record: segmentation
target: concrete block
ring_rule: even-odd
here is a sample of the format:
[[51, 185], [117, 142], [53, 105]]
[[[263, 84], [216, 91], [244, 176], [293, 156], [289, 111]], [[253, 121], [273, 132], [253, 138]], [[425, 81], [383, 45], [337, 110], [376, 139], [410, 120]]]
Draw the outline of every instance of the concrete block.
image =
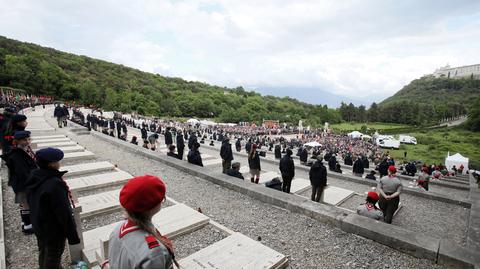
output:
[[439, 246], [437, 264], [441, 265], [446, 268], [475, 268], [480, 265], [480, 256], [478, 250], [462, 247], [449, 240], [442, 239]]
[[343, 231], [359, 235], [361, 236], [410, 254], [416, 257], [436, 260], [440, 242], [440, 238], [428, 236], [418, 232], [412, 231], [396, 226], [357, 215], [358, 214], [350, 214], [342, 219], [341, 222], [340, 227]]
[[64, 178], [71, 178], [80, 176], [88, 174], [98, 173], [111, 171], [115, 169], [114, 165], [106, 161], [101, 162], [85, 163], [81, 164], [73, 165], [62, 166], [61, 169], [63, 171], [68, 171], [68, 173], [64, 175]]
[[92, 195], [81, 197], [78, 198], [78, 203], [83, 209], [80, 215], [82, 219], [83, 218], [87, 218], [92, 217], [96, 215], [105, 214], [117, 211], [121, 209], [119, 201], [119, 196], [120, 190], [118, 189], [113, 191], [103, 192]]
[[133, 176], [126, 172], [121, 170], [117, 170], [110, 173], [98, 174], [84, 177], [74, 178], [67, 180], [67, 183], [71, 191], [77, 192], [90, 190], [104, 187], [118, 185], [122, 184], [126, 182], [133, 177]]
[[77, 145], [77, 143], [72, 141], [66, 141], [62, 142], [53, 142], [45, 143], [33, 144], [32, 146], [36, 148], [37, 149], [45, 148], [50, 147], [54, 147], [59, 148], [57, 147], [72, 146]]
[[326, 186], [322, 195], [322, 202], [327, 203], [333, 205], [338, 205], [349, 198], [354, 195], [354, 192], [349, 190], [338, 187], [332, 186]]
[[91, 153], [93, 152], [87, 151], [86, 150], [82, 152], [75, 152], [65, 153], [64, 156], [63, 161], [78, 160], [91, 159], [95, 158], [95, 154]]
[[234, 233], [228, 237], [209, 246], [179, 261], [182, 268], [196, 269], [217, 268], [262, 268], [267, 269], [280, 268], [286, 265], [287, 261], [286, 256], [272, 249], [267, 247], [259, 242], [239, 233]]

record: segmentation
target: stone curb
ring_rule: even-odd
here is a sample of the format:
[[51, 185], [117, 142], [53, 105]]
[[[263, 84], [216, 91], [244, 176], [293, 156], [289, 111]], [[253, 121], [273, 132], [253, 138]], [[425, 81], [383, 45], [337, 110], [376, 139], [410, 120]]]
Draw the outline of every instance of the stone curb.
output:
[[[444, 195], [426, 192], [422, 192], [417, 190], [407, 188], [403, 188], [403, 192], [412, 195], [439, 201], [452, 204], [460, 205], [467, 208], [471, 208], [471, 203], [469, 199], [454, 199]], [[341, 174], [333, 172], [329, 172], [328, 175], [330, 177], [336, 178], [348, 181], [370, 186], [377, 186], [377, 182], [368, 180], [361, 178], [349, 175]], [[262, 158], [261, 160], [277, 165], [279, 164], [279, 161], [270, 159]], [[301, 169], [308, 172], [311, 168], [307, 166], [296, 166], [295, 169]], [[247, 155], [241, 152], [234, 152], [235, 155], [246, 157]]]
[[451, 241], [421, 234], [402, 228], [356, 215], [346, 210], [330, 205], [316, 203], [304, 197], [284, 193], [262, 186], [243, 181], [218, 173], [209, 171], [208, 168], [199, 167], [167, 156], [161, 156], [138, 146], [97, 132], [92, 132], [91, 134], [111, 144], [124, 146], [129, 151], [163, 163], [187, 173], [210, 181], [221, 186], [249, 196], [263, 202], [287, 209], [292, 212], [303, 214], [322, 222], [335, 226], [346, 232], [353, 233], [372, 240], [417, 257], [429, 259], [452, 268], [472, 268], [476, 265], [480, 265], [480, 257], [473, 255], [472, 251], [458, 245]]

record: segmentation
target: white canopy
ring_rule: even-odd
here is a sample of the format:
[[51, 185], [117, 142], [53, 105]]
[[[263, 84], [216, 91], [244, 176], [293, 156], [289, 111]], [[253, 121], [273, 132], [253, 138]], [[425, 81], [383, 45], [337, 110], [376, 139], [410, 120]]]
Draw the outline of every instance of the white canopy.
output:
[[354, 131], [350, 133], [348, 133], [348, 135], [349, 137], [354, 138], [360, 138], [364, 135], [360, 132], [358, 131]]
[[455, 154], [450, 156], [447, 156], [445, 160], [445, 165], [449, 171], [451, 171], [453, 166], [456, 165], [454, 166], [458, 169], [462, 164], [464, 168], [463, 171], [464, 175], [468, 169], [468, 167], [469, 159], [465, 157], [458, 153]]
[[212, 126], [216, 125], [216, 123], [212, 121], [206, 120], [201, 120], [200, 123], [201, 125], [208, 126]]
[[313, 142], [309, 142], [303, 145], [313, 147], [321, 146], [321, 144], [315, 141], [311, 141]]
[[192, 119], [187, 120], [187, 123], [193, 125], [197, 124], [198, 123], [200, 122], [196, 119], [190, 118]]

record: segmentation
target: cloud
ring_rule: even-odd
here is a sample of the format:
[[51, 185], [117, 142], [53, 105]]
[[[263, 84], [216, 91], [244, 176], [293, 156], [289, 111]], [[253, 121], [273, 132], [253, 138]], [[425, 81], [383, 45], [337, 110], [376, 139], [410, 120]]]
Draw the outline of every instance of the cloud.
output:
[[130, 66], [146, 71], [204, 81], [222, 86], [255, 88], [296, 87], [317, 89], [353, 98], [368, 98], [377, 101], [394, 93], [410, 81], [449, 63], [453, 66], [480, 63], [480, 55], [476, 46], [480, 41], [480, 1], [391, 1], [355, 0], [349, 1], [269, 0], [221, 1], [199, 0], [169, 1], [142, 0], [136, 1], [79, 1], [75, 2], [55, 0], [43, 1], [21, 0], [2, 5], [0, 13], [0, 34], [26, 41], [33, 42]]

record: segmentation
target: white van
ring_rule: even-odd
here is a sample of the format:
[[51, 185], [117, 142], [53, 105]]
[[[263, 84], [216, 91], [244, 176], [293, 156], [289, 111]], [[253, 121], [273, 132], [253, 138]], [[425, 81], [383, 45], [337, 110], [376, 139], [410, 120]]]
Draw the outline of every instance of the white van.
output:
[[381, 147], [384, 148], [399, 149], [400, 145], [400, 141], [397, 140], [390, 136], [379, 136], [376, 140], [376, 144]]
[[417, 142], [416, 138], [408, 135], [399, 135], [399, 137], [400, 143], [411, 144], [412, 144], [416, 145], [417, 143]]

